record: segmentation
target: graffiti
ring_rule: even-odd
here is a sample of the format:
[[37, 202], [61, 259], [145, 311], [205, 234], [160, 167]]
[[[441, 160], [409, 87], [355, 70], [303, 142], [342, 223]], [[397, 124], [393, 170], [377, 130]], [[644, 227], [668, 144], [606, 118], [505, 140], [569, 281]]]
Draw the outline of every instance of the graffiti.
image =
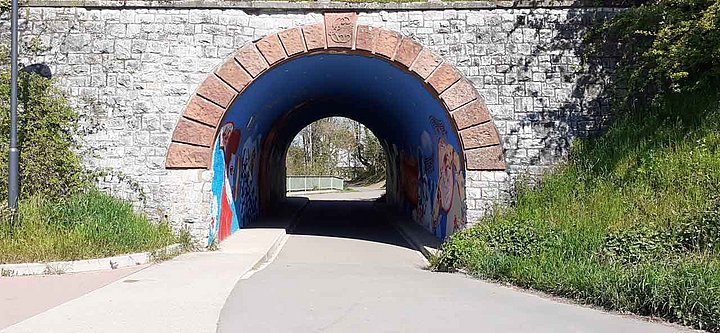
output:
[[240, 227], [246, 226], [258, 216], [259, 207], [258, 198], [258, 148], [259, 138], [255, 139], [248, 139], [245, 143], [242, 149], [240, 170], [238, 176], [242, 181], [239, 182], [235, 194], [238, 204], [243, 206], [238, 210], [244, 212], [240, 218]]
[[233, 225], [236, 225], [237, 217], [234, 201], [233, 189], [236, 182], [237, 158], [237, 149], [239, 145], [241, 136], [240, 131], [234, 127], [233, 123], [229, 122], [221, 128], [213, 157], [213, 168], [214, 176], [212, 186], [213, 199], [209, 242], [221, 241], [231, 234]]
[[260, 136], [253, 136], [255, 131], [254, 122], [249, 121], [244, 131], [246, 135], [242, 135], [240, 129], [236, 128], [234, 122], [228, 122], [223, 125], [220, 130], [214, 152], [212, 165], [214, 174], [211, 189], [213, 197], [212, 206], [209, 243], [222, 241], [238, 229], [247, 225], [257, 218], [259, 209], [258, 196], [258, 153]]
[[417, 159], [410, 155], [403, 153], [401, 153], [400, 163], [401, 169], [400, 187], [405, 198], [409, 204], [417, 206], [418, 202], [418, 188], [419, 172]]
[[431, 115], [430, 117], [429, 115], [429, 120], [433, 128], [438, 135], [446, 136], [447, 132], [442, 121], [435, 117]]
[[448, 145], [442, 137], [438, 139], [438, 164], [437, 185], [435, 203], [433, 206], [433, 229], [437, 235], [443, 238], [464, 226], [465, 221], [463, 205], [464, 201], [464, 182], [462, 170], [460, 166], [459, 156], [454, 147], [449, 144]]
[[[388, 151], [388, 159], [390, 166], [388, 170], [388, 192], [395, 191], [401, 203], [415, 222], [423, 226], [434, 233], [438, 238], [443, 239], [465, 226], [464, 194], [464, 173], [458, 148], [459, 144], [457, 138], [449, 135], [445, 125], [442, 120], [430, 116], [427, 129], [421, 132], [418, 145], [414, 146], [404, 147], [398, 150], [394, 144]], [[391, 187], [390, 180], [394, 176], [398, 177], [397, 184]]]

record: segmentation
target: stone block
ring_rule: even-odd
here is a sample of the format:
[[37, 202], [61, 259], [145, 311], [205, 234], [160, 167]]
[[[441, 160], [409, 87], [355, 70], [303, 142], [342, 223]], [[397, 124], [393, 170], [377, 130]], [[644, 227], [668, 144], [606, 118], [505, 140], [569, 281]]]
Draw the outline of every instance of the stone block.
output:
[[324, 23], [319, 23], [317, 24], [307, 25], [302, 28], [303, 33], [306, 44], [308, 50], [322, 49], [326, 48], [326, 36], [324, 30]]
[[186, 118], [181, 118], [178, 122], [173, 133], [172, 141], [207, 147], [211, 146], [215, 132], [215, 128]]
[[410, 66], [410, 70], [418, 74], [421, 78], [425, 79], [439, 66], [442, 61], [440, 57], [431, 50], [427, 48], [423, 48], [420, 52], [417, 58], [414, 63]]
[[231, 86], [238, 92], [242, 91], [252, 80], [252, 77], [238, 64], [234, 58], [226, 60], [226, 62], [215, 72], [219, 77]]
[[444, 63], [437, 68], [428, 78], [427, 81], [439, 94], [444, 91], [454, 83], [458, 81], [461, 77], [460, 73], [450, 64]]
[[285, 49], [286, 53], [290, 56], [298, 54], [306, 51], [305, 45], [303, 40], [301, 28], [297, 27], [296, 28], [288, 29], [278, 33], [278, 35]]
[[463, 129], [473, 125], [489, 121], [492, 120], [489, 113], [481, 98], [469, 103], [452, 112], [452, 115], [459, 129]]
[[422, 49], [421, 45], [408, 37], [403, 37], [401, 41], [395, 56], [395, 60], [400, 63], [401, 63], [407, 67], [410, 67]]
[[265, 70], [269, 67], [265, 59], [260, 53], [254, 44], [251, 43], [244, 46], [235, 54], [235, 58], [242, 66], [252, 77], [256, 77]]
[[462, 79], [455, 83], [449, 88], [440, 95], [441, 98], [449, 110], [454, 110], [467, 103], [473, 100], [478, 98], [477, 92], [475, 88], [469, 80]]
[[166, 160], [166, 168], [208, 168], [210, 164], [211, 148], [205, 147], [194, 146], [181, 143], [173, 143], [170, 144]]
[[263, 38], [257, 42], [256, 41], [256, 46], [267, 62], [271, 65], [276, 63], [283, 59], [287, 56], [278, 36], [274, 34]]
[[355, 28], [357, 20], [357, 13], [325, 13], [324, 17], [327, 45], [330, 48], [336, 47], [341, 48], [352, 48], [355, 37]]
[[361, 25], [357, 27], [357, 35], [355, 48], [358, 50], [363, 50], [367, 51], [372, 52], [375, 46], [376, 39], [380, 30], [381, 29], [365, 25]]
[[402, 37], [398, 32], [391, 31], [384, 29], [380, 29], [377, 35], [377, 39], [375, 44], [374, 51], [375, 53], [386, 57], [391, 59], [394, 58], [398, 45]]
[[469, 149], [488, 146], [492, 145], [496, 145], [500, 143], [499, 137], [494, 125], [490, 121], [482, 124], [464, 129], [460, 131], [464, 149]]
[[228, 107], [235, 97], [236, 95], [236, 91], [218, 78], [216, 75], [210, 75], [200, 86], [197, 91], [197, 94], [217, 104], [222, 107]]
[[466, 159], [466, 166], [468, 170], [506, 170], [506, 164], [503, 155], [503, 149], [498, 145], [493, 146], [465, 150]]
[[183, 115], [187, 118], [212, 126], [217, 126], [225, 111], [226, 110], [200, 96], [193, 96], [186, 107]]

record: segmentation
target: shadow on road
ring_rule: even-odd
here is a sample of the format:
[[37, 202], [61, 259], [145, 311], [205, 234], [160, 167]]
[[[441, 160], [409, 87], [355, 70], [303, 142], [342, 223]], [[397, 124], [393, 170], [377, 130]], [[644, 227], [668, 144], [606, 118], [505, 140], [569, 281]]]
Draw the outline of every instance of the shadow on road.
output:
[[289, 234], [302, 235], [307, 235], [354, 239], [381, 243], [403, 247], [412, 248], [396, 229], [388, 222], [387, 215], [383, 208], [375, 204], [374, 200], [367, 199], [353, 201], [331, 200], [311, 200], [299, 216], [294, 227], [290, 229]]

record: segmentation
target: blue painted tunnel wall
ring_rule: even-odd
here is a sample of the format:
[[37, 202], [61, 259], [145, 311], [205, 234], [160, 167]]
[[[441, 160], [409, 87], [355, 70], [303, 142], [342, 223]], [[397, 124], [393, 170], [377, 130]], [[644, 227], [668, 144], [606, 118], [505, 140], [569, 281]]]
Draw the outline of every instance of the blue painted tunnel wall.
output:
[[458, 135], [441, 102], [420, 79], [383, 59], [368, 55], [323, 53], [303, 56], [275, 66], [253, 81], [235, 101], [222, 121], [215, 144], [212, 164], [213, 222], [210, 227], [210, 242], [220, 241], [235, 231], [257, 220], [264, 207], [271, 207], [285, 197], [285, 155], [289, 144], [300, 129], [321, 118], [332, 116], [342, 116], [356, 120], [369, 127], [382, 143], [387, 156], [387, 203], [431, 231], [439, 238], [443, 238], [464, 225], [464, 163]]

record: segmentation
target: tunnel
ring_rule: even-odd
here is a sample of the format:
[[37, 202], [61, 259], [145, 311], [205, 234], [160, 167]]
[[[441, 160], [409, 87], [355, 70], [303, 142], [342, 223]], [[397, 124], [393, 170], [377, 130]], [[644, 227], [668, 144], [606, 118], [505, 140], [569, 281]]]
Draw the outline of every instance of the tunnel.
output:
[[221, 240], [235, 230], [251, 223], [264, 211], [272, 208], [285, 199], [286, 180], [285, 157], [291, 141], [301, 129], [319, 119], [331, 116], [343, 116], [357, 121], [368, 127], [380, 140], [387, 157], [387, 203], [399, 210], [407, 208], [409, 216], [442, 238], [464, 224], [464, 170], [458, 135], [438, 98], [430, 93], [423, 83], [408, 73], [379, 58], [350, 54], [315, 54], [301, 57], [274, 67], [253, 82], [235, 101], [220, 126], [219, 140], [215, 143], [213, 159], [213, 197], [222, 200], [224, 187], [229, 188], [231, 193], [224, 195], [228, 203], [218, 202], [217, 206], [227, 205], [228, 212], [216, 212], [217, 231], [213, 230], [213, 236]]
[[497, 132], [488, 112], [474, 86], [453, 67], [433, 52], [409, 38], [388, 30], [356, 25], [356, 14], [326, 14], [324, 23], [289, 29], [246, 45], [217, 68], [200, 86], [189, 102], [173, 134], [165, 166], [171, 169], [207, 168], [212, 170], [210, 218], [208, 244], [221, 241], [239, 229], [250, 226], [286, 201], [286, 155], [292, 140], [300, 130], [319, 119], [336, 116], [352, 119], [368, 127], [380, 141], [386, 156], [386, 207], [421, 226], [442, 240], [467, 224], [466, 170], [504, 170], [504, 159]]

